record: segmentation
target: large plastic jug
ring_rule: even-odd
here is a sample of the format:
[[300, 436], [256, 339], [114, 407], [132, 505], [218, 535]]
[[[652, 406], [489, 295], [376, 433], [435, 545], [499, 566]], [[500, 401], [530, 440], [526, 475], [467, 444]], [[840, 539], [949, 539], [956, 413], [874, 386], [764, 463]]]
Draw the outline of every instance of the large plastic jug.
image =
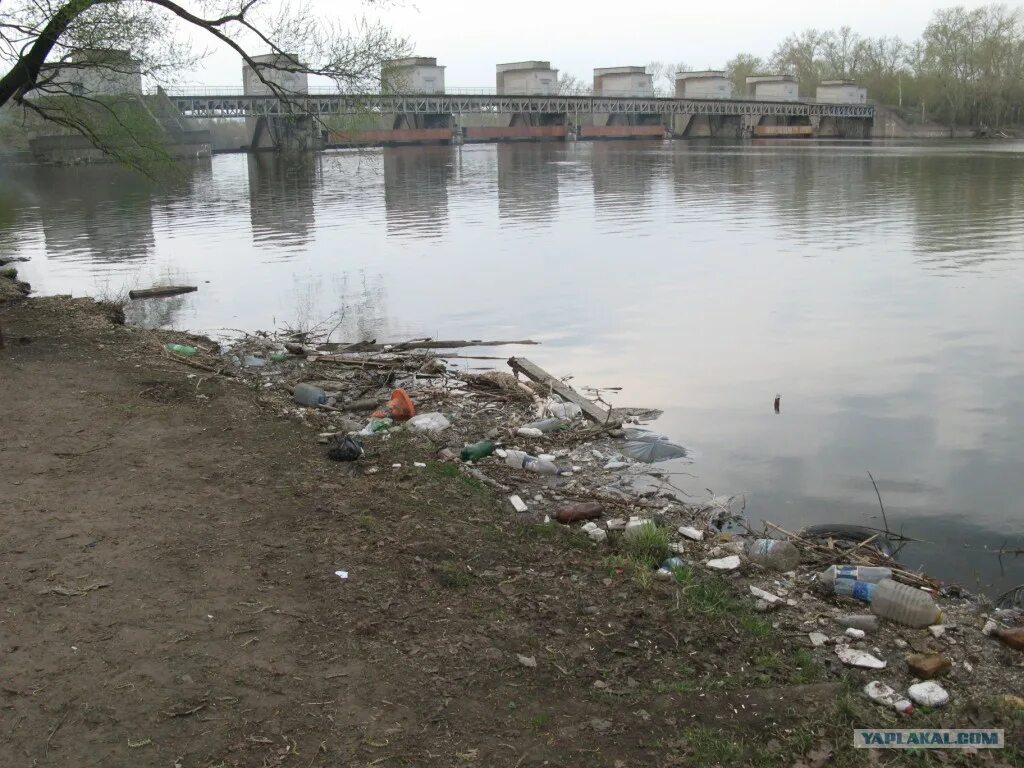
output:
[[871, 597], [871, 612], [878, 616], [911, 627], [924, 627], [941, 622], [941, 612], [931, 595], [919, 589], [888, 579], [884, 579], [874, 586]]

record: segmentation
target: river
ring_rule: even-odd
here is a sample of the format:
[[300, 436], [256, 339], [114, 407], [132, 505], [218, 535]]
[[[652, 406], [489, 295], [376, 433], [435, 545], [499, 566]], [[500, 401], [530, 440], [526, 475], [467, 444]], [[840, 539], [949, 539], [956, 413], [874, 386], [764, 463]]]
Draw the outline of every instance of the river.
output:
[[903, 561], [992, 594], [1024, 581], [1024, 558], [998, 557], [991, 550], [1024, 546], [1024, 145], [1012, 143], [895, 144], [843, 142], [708, 143], [659, 141], [406, 148], [332, 153], [300, 162], [234, 154], [186, 165], [177, 177], [154, 184], [115, 167], [8, 166], [0, 170], [0, 253], [32, 257], [20, 271], [39, 294], [116, 295], [166, 277], [200, 285], [199, 293], [153, 304], [135, 320], [213, 333], [321, 323], [340, 324], [335, 338], [536, 338], [530, 358], [576, 383], [621, 388], [612, 403], [665, 409], [655, 427], [694, 451], [675, 482], [693, 495], [744, 494], [747, 514], [792, 528], [819, 522], [881, 524], [869, 469], [878, 481], [891, 526], [923, 541], [906, 548]]

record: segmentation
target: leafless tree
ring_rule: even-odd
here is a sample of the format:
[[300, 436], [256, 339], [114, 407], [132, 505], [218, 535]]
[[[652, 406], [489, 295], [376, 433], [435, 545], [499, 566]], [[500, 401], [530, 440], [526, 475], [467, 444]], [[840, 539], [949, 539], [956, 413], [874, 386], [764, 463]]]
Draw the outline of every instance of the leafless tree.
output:
[[[200, 62], [207, 52], [193, 50], [184, 33], [190, 29], [237, 53], [272, 93], [285, 101], [296, 97], [271, 70], [329, 77], [343, 93], [361, 93], [378, 87], [382, 62], [408, 53], [408, 43], [381, 24], [361, 17], [344, 26], [335, 18], [323, 18], [301, 0], [0, 0], [0, 58], [5, 72], [0, 80], [0, 106], [18, 105], [43, 120], [81, 134], [107, 153], [120, 157], [125, 144], [148, 145], [152, 121], [140, 119], [125, 101], [91, 94], [75, 87], [75, 72], [88, 68], [92, 76], [115, 78], [137, 73], [158, 86], [172, 83], [179, 74]], [[260, 54], [275, 54], [273, 63], [254, 58]]]

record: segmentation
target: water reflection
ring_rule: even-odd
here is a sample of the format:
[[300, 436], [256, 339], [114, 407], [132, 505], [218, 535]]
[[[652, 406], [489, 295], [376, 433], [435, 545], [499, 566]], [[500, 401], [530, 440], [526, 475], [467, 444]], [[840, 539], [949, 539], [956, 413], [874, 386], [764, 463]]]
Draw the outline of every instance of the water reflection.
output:
[[388, 233], [395, 235], [412, 235], [424, 237], [441, 237], [447, 225], [448, 211], [448, 190], [453, 170], [453, 150], [446, 146], [387, 148], [383, 150], [384, 195]]
[[662, 142], [632, 141], [597, 141], [590, 150], [592, 183], [595, 206], [606, 209], [603, 214], [611, 216], [618, 212], [626, 215], [632, 219], [644, 216], [648, 211], [644, 203], [665, 166], [664, 156], [659, 150], [664, 146]]
[[562, 167], [538, 144], [514, 142], [494, 145], [497, 161], [497, 190], [499, 218], [512, 222], [549, 222], [557, 216], [559, 200], [559, 174]]
[[283, 156], [270, 151], [245, 155], [248, 171], [250, 225], [255, 243], [274, 245], [283, 248], [282, 256], [286, 258], [310, 241], [316, 223], [315, 210], [315, 194], [321, 182], [322, 160], [319, 155]]
[[[152, 212], [155, 183], [125, 169], [94, 166], [83, 166], [70, 169], [41, 166], [28, 166], [24, 171], [32, 177], [29, 187], [31, 204], [37, 209], [45, 241], [47, 257], [55, 259], [87, 259], [95, 263], [108, 263], [144, 260], [152, 255], [154, 244], [154, 225]], [[177, 191], [187, 194], [187, 182]]]

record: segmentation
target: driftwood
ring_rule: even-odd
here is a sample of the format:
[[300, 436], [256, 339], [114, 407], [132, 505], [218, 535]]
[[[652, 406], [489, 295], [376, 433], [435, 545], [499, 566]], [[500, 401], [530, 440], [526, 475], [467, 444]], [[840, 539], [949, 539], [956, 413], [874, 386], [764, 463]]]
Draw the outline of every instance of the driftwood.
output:
[[475, 340], [434, 340], [428, 338], [390, 344], [370, 342], [341, 343], [321, 344], [320, 349], [341, 352], [370, 352], [385, 351], [398, 352], [425, 349], [458, 349], [468, 347], [486, 347], [510, 345], [536, 345], [540, 343], [532, 340], [499, 340], [495, 341]]
[[587, 417], [598, 424], [607, 424], [610, 420], [610, 414], [590, 400], [579, 394], [576, 390], [557, 379], [532, 362], [524, 358], [511, 357], [508, 361], [509, 366], [517, 373], [523, 373], [526, 377], [547, 387], [565, 400], [574, 403], [579, 406]]
[[139, 299], [150, 298], [166, 297], [198, 291], [197, 286], [157, 286], [152, 288], [129, 290], [129, 298], [133, 300]]

